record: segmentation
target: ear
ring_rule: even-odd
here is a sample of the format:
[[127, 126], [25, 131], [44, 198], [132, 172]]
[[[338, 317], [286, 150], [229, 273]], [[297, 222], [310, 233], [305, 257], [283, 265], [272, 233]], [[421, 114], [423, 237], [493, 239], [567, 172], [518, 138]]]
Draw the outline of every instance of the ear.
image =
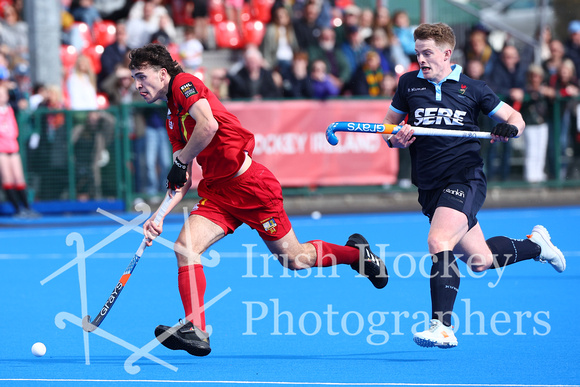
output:
[[446, 61], [451, 59], [452, 54], [452, 50], [448, 49], [444, 51], [444, 60]]

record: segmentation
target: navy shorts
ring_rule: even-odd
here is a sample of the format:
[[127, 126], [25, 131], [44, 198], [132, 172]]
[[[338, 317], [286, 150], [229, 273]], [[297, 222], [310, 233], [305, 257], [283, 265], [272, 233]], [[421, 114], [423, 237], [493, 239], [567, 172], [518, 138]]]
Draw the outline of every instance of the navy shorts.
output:
[[463, 213], [467, 216], [469, 229], [473, 228], [477, 223], [477, 214], [483, 205], [486, 197], [487, 183], [482, 166], [476, 166], [471, 168], [467, 168], [448, 180], [447, 184], [440, 188], [429, 190], [418, 189], [419, 196], [418, 200], [422, 208], [423, 214], [427, 216], [431, 222], [433, 215], [438, 207], [446, 207], [451, 208]]

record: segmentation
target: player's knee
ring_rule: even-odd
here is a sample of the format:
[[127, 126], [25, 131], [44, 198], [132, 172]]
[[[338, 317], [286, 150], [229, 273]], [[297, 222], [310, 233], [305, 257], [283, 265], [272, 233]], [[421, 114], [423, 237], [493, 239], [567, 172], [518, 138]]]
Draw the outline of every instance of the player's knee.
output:
[[178, 267], [185, 266], [196, 264], [201, 264], [201, 254], [191, 249], [191, 247], [188, 248], [186, 244], [182, 242], [179, 238], [174, 245], [174, 252], [176, 256], [178, 263]]
[[454, 247], [450, 242], [449, 240], [439, 237], [440, 236], [429, 235], [428, 240], [428, 245], [429, 251], [432, 255], [433, 254], [443, 251], [452, 251]]

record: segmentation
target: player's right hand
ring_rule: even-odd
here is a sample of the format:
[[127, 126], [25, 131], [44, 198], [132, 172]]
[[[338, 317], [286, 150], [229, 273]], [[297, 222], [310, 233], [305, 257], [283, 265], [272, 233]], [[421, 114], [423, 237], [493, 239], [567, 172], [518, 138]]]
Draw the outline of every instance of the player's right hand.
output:
[[176, 157], [167, 177], [166, 187], [169, 189], [174, 190], [184, 186], [187, 181], [187, 172], [188, 164], [180, 161], [178, 157]]
[[143, 231], [147, 246], [151, 246], [154, 239], [162, 233], [163, 229], [163, 220], [157, 225], [153, 222], [154, 217], [149, 218], [143, 225]]

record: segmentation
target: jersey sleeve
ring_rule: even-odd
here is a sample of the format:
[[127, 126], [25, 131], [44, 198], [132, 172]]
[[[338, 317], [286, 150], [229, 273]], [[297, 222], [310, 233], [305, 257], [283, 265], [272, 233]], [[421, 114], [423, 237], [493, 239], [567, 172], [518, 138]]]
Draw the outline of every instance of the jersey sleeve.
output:
[[193, 75], [188, 73], [179, 73], [176, 77], [173, 83], [172, 93], [174, 98], [178, 105], [182, 107], [184, 112], [188, 112], [192, 105], [203, 98], [207, 98], [208, 88], [203, 83], [203, 82]]
[[495, 93], [491, 89], [486, 83], [482, 83], [481, 92], [480, 102], [480, 106], [481, 112], [491, 117], [499, 108], [503, 103]]

